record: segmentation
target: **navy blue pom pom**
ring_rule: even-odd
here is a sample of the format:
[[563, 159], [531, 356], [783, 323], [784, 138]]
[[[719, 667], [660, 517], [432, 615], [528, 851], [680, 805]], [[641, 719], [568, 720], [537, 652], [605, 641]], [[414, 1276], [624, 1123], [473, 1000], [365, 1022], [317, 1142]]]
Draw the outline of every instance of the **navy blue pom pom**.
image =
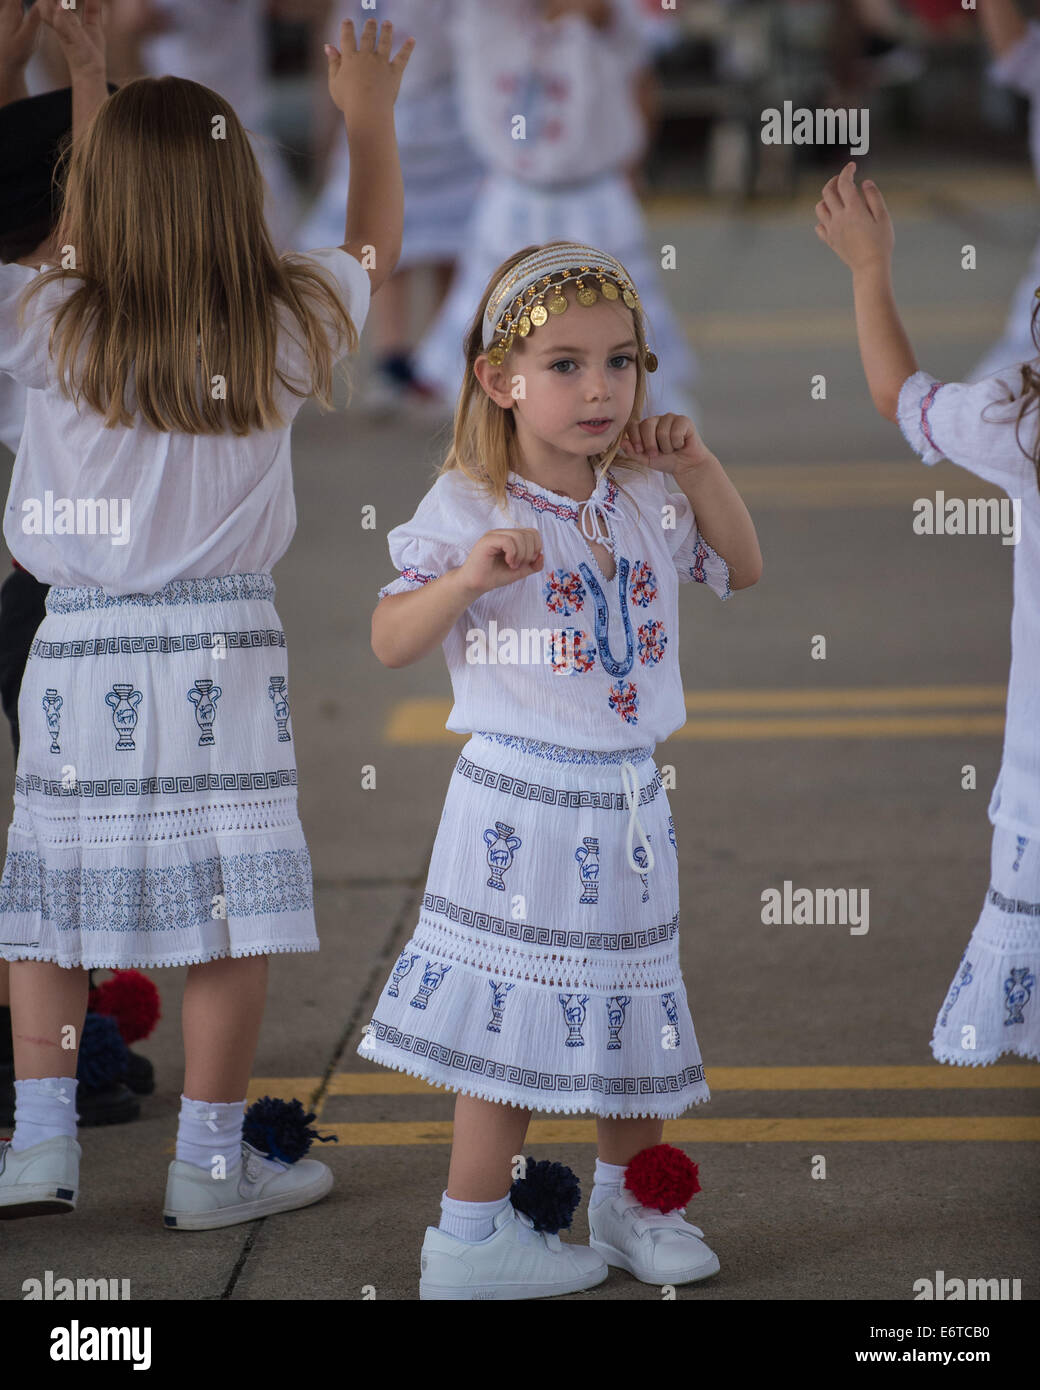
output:
[[242, 1139], [260, 1152], [285, 1163], [293, 1163], [305, 1156], [315, 1138], [321, 1142], [338, 1142], [336, 1135], [321, 1136], [310, 1125], [317, 1115], [305, 1111], [300, 1101], [295, 1098], [290, 1102], [265, 1096], [252, 1104], [245, 1112]]
[[513, 1182], [509, 1195], [514, 1207], [532, 1220], [535, 1230], [554, 1234], [571, 1226], [574, 1212], [580, 1202], [581, 1192], [577, 1177], [569, 1167], [556, 1162], [526, 1158], [524, 1176]]
[[103, 1089], [110, 1086], [126, 1074], [129, 1063], [129, 1051], [121, 1035], [117, 1020], [110, 1016], [87, 1011], [80, 1040], [76, 1074], [80, 1085], [92, 1089]]

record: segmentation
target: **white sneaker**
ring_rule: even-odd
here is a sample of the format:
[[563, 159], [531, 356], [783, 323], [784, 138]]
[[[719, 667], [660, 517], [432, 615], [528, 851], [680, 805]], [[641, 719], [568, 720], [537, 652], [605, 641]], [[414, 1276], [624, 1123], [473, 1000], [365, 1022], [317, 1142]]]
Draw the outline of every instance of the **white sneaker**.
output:
[[532, 1220], [509, 1204], [495, 1218], [495, 1231], [481, 1242], [468, 1243], [435, 1227], [427, 1227], [421, 1258], [420, 1300], [512, 1300], [542, 1298], [585, 1290], [601, 1283], [609, 1273], [606, 1263], [587, 1246], [562, 1243], [558, 1235], [534, 1231]]
[[589, 1209], [590, 1247], [612, 1265], [625, 1269], [643, 1282], [659, 1285], [693, 1282], [714, 1275], [720, 1268], [718, 1257], [701, 1239], [704, 1231], [682, 1219], [685, 1208], [665, 1214], [642, 1205], [628, 1189], [622, 1188], [619, 1197], [610, 1198]]
[[299, 1159], [291, 1165], [268, 1157], [243, 1141], [241, 1170], [226, 1180], [213, 1179], [208, 1170], [177, 1159], [170, 1163], [163, 1212], [164, 1225], [169, 1229], [188, 1230], [208, 1230], [254, 1220], [259, 1217], [302, 1207], [320, 1200], [333, 1187], [333, 1173], [325, 1164], [313, 1159]]
[[12, 1150], [10, 1140], [0, 1140], [0, 1219], [11, 1219], [36, 1215], [59, 1214], [74, 1210], [76, 1205], [81, 1147], [73, 1137], [59, 1135], [17, 1152]]

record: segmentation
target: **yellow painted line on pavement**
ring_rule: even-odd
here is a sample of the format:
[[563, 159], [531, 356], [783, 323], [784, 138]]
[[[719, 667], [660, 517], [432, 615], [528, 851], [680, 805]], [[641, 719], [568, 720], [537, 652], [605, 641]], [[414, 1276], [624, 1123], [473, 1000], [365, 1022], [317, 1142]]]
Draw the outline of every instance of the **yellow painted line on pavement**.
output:
[[[1000, 1064], [984, 1067], [956, 1067], [936, 1063], [932, 1065], [756, 1067], [715, 1067], [706, 1069], [707, 1081], [713, 1092], [744, 1091], [887, 1090], [961, 1090], [1028, 1089], [1040, 1087], [1040, 1067], [1024, 1064]], [[329, 1082], [325, 1097], [360, 1096], [385, 1096], [439, 1093], [449, 1095], [445, 1088], [433, 1086], [421, 1078], [381, 1068], [376, 1071], [349, 1071], [336, 1073]], [[303, 1101], [317, 1092], [322, 1078], [314, 1077], [253, 1078], [247, 1092], [249, 1103], [265, 1095], [286, 1099], [296, 1097]]]
[[[935, 490], [942, 490], [947, 499], [1000, 498], [1000, 489], [950, 465], [939, 465], [941, 472], [929, 477], [927, 486], [914, 457], [909, 451], [903, 461], [835, 461], [810, 464], [727, 464], [727, 473], [747, 505], [782, 510], [906, 507], [908, 528], [911, 524], [910, 506], [921, 496], [934, 496]], [[999, 546], [1000, 538], [989, 538]]]
[[[790, 1142], [821, 1144], [828, 1142], [1040, 1142], [1040, 1117], [1016, 1116], [959, 1116], [955, 1117], [745, 1118], [665, 1121], [664, 1138], [667, 1142], [713, 1143]], [[342, 1123], [318, 1123], [322, 1134], [334, 1134], [341, 1144], [352, 1147], [450, 1145], [453, 1127], [451, 1121]], [[532, 1120], [525, 1142], [533, 1144], [594, 1143], [597, 1137], [595, 1120], [568, 1119]]]
[[905, 687], [767, 688], [685, 692], [686, 709], [690, 712], [797, 709], [801, 710], [836, 709], [898, 709], [930, 707], [966, 707], [991, 706], [1003, 710], [1008, 688], [1000, 684], [969, 684], [965, 685]]
[[[762, 711], [762, 718], [693, 717], [671, 736], [671, 740], [698, 741], [934, 737], [1002, 735], [1004, 727], [1003, 703], [1006, 693], [1002, 686], [970, 686], [843, 689], [839, 690], [731, 691], [686, 692], [686, 709], [691, 716], [749, 710]], [[461, 747], [468, 737], [445, 729], [452, 701], [438, 697], [413, 697], [393, 704], [383, 735], [388, 744], [402, 746], [453, 744]], [[857, 714], [813, 714], [818, 710], [850, 710], [858, 709], [883, 710], [924, 709], [928, 713]], [[976, 709], [990, 705], [991, 712], [938, 713], [936, 709]], [[807, 717], [790, 717], [780, 711], [804, 710]]]
[[[1030, 1088], [1040, 1087], [1040, 1066], [1020, 1065], [996, 1065], [985, 1067], [955, 1067], [936, 1063], [930, 1066], [895, 1065], [891, 1066], [724, 1067], [706, 1068], [706, 1076], [711, 1091], [832, 1090], [874, 1089], [883, 1090], [983, 1089]], [[381, 1068], [378, 1072], [339, 1072], [330, 1079], [327, 1096], [426, 1094], [439, 1090], [421, 1078]], [[317, 1082], [306, 1079], [294, 1082], [276, 1081], [257, 1083], [275, 1087], [309, 1085], [312, 1092]], [[277, 1090], [270, 1093], [280, 1095], [285, 1093]]]

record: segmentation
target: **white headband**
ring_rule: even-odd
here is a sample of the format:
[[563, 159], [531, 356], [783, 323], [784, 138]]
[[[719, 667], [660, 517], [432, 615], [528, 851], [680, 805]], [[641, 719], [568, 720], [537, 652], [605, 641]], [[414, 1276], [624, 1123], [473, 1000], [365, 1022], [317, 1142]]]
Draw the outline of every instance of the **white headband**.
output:
[[[576, 297], [584, 307], [595, 303], [601, 292], [608, 300], [616, 300], [619, 295], [630, 309], [639, 308], [639, 298], [625, 268], [615, 258], [584, 244], [564, 243], [540, 249], [524, 259], [501, 277], [490, 294], [483, 317], [482, 344], [487, 350], [496, 334], [501, 335], [499, 342], [487, 352], [493, 366], [500, 365], [516, 336], [526, 338], [532, 329], [546, 323], [549, 313], [562, 314], [569, 304], [558, 288], [568, 282], [582, 281]], [[646, 370], [655, 371], [658, 364], [653, 353], [647, 352], [645, 359]], [[594, 279], [599, 287], [584, 283], [585, 276]]]

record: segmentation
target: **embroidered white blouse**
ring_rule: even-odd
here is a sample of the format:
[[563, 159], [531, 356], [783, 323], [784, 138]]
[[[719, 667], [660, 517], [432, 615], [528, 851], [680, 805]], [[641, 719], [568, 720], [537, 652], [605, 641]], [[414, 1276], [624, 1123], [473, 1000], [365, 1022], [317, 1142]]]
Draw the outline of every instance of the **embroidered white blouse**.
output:
[[[60, 390], [47, 352], [52, 311], [71, 287], [68, 280], [53, 282], [30, 301], [23, 330], [18, 330], [17, 307], [20, 294], [39, 271], [17, 264], [0, 265], [0, 367], [25, 389], [25, 414], [4, 517], [3, 535], [13, 557], [43, 584], [100, 586], [111, 595], [154, 592], [174, 579], [268, 572], [287, 550], [297, 525], [290, 452], [291, 423], [306, 398], [291, 394], [276, 377], [273, 394], [286, 426], [243, 436], [158, 432], [137, 417], [132, 427], [105, 428], [101, 417], [84, 405], [81, 411]], [[356, 259], [338, 247], [306, 253], [333, 279], [358, 331], [368, 315], [370, 277]], [[283, 307], [277, 367], [302, 390], [310, 377], [298, 326]], [[133, 408], [133, 382], [127, 391], [127, 407]]]
[[[609, 469], [590, 499], [580, 502], [509, 473], [507, 514], [458, 469], [442, 474], [422, 500], [412, 520], [389, 531], [387, 544], [400, 577], [379, 589], [379, 597], [414, 590], [464, 563], [475, 542], [489, 530], [507, 527], [535, 527], [542, 536], [544, 559], [542, 571], [484, 594], [461, 616], [443, 642], [455, 699], [446, 727], [457, 732], [491, 731], [595, 751], [620, 751], [657, 744], [687, 722], [678, 648], [678, 585], [686, 580], [708, 584], [723, 600], [730, 594], [728, 565], [700, 535], [688, 498], [666, 486], [662, 472]], [[616, 567], [614, 578], [607, 580], [587, 541], [597, 537], [596, 515], [605, 520]]]
[[[990, 822], [1027, 837], [1040, 835], [1040, 489], [1035, 466], [1016, 440], [1015, 420], [1020, 406], [1003, 404], [1021, 388], [1018, 370], [1011, 368], [973, 384], [942, 383], [925, 371], [918, 371], [901, 386], [898, 409], [899, 423], [907, 441], [929, 466], [945, 458], [1003, 489], [1010, 499], [1021, 503], [1021, 536], [1014, 549], [1013, 572], [1014, 600], [1011, 624], [1011, 658], [1002, 764], [989, 806]], [[1032, 448], [1036, 435], [1036, 411], [1024, 418], [1021, 429], [1022, 446]]]

